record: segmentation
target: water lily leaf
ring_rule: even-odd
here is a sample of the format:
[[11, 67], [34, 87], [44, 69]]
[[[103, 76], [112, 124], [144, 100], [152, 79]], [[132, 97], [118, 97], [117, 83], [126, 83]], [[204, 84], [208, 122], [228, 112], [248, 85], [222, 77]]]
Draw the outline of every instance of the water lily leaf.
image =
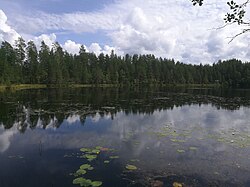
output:
[[80, 184], [84, 178], [80, 177], [81, 178], [77, 178], [73, 180], [73, 184]]
[[127, 164], [126, 167], [126, 169], [131, 170], [137, 170], [137, 167], [136, 166]]
[[93, 167], [89, 167], [88, 170], [93, 170], [95, 168]]
[[93, 155], [87, 154], [84, 156], [86, 157], [88, 161], [92, 161], [97, 158], [97, 155]]
[[93, 149], [91, 152], [95, 154], [99, 154], [100, 152], [101, 151], [97, 149]]
[[182, 187], [183, 185], [181, 183], [175, 182], [173, 183], [173, 187]]
[[83, 175], [87, 173], [86, 170], [82, 169], [78, 169], [75, 174], [75, 176], [78, 176]]
[[98, 187], [102, 185], [102, 182], [100, 181], [94, 181], [91, 183], [93, 187]]
[[77, 184], [83, 187], [87, 187], [92, 185], [92, 181], [88, 179], [86, 179], [82, 177], [78, 178], [77, 178], [73, 180], [73, 184]]
[[118, 159], [120, 157], [118, 156], [111, 156], [108, 158], [113, 159]]
[[184, 153], [186, 151], [184, 150], [178, 149], [177, 152], [180, 153]]
[[105, 160], [104, 163], [107, 164], [111, 162], [109, 160]]
[[141, 160], [137, 159], [131, 159], [130, 162], [139, 162]]
[[83, 152], [87, 152], [92, 151], [88, 148], [81, 148], [80, 151]]
[[88, 164], [84, 164], [80, 166], [80, 169], [85, 170], [83, 169], [88, 169], [92, 166]]
[[189, 147], [189, 150], [193, 150], [193, 151], [197, 150], [197, 147]]

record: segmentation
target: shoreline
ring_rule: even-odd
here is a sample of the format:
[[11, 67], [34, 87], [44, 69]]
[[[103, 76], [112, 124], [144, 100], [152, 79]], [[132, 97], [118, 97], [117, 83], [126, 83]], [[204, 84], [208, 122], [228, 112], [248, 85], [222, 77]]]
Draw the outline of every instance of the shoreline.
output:
[[81, 88], [100, 87], [104, 87], [102, 88], [111, 87], [122, 87], [126, 86], [137, 87], [145, 86], [154, 87], [171, 87], [169, 88], [180, 87], [199, 88], [218, 88], [222, 87], [222, 85], [216, 84], [53, 84], [49, 85], [45, 84], [14, 84], [10, 85], [0, 85], [0, 91], [5, 91], [9, 90], [14, 91], [30, 89], [35, 89], [54, 88]]

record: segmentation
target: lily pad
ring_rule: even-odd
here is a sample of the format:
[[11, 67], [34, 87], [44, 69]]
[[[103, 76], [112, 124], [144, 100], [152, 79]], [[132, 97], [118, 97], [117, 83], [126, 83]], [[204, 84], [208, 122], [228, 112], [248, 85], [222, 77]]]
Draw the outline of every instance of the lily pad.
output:
[[118, 159], [120, 157], [118, 156], [111, 156], [108, 158], [113, 159]]
[[111, 162], [109, 160], [105, 160], [104, 163], [107, 164]]
[[184, 150], [178, 149], [177, 152], [180, 153], [184, 153], [186, 151]]
[[80, 166], [80, 169], [85, 170], [83, 169], [88, 169], [92, 166], [88, 164], [84, 164]]
[[94, 181], [91, 183], [93, 187], [98, 187], [102, 185], [102, 182], [100, 181]]
[[197, 150], [197, 147], [189, 147], [189, 150], [193, 150], [193, 151]]
[[127, 164], [126, 167], [126, 169], [131, 170], [137, 170], [137, 167], [133, 165]]
[[100, 146], [96, 146], [95, 149], [100, 150], [103, 148]]
[[92, 151], [88, 148], [81, 148], [80, 151], [83, 152], [87, 152]]
[[173, 183], [173, 187], [182, 187], [183, 185], [181, 183], [175, 182]]
[[88, 161], [92, 161], [97, 158], [97, 155], [86, 154], [85, 157], [86, 157]]
[[86, 179], [82, 177], [78, 178], [77, 178], [73, 180], [73, 184], [77, 184], [83, 187], [93, 186], [92, 185], [92, 181], [88, 179]]
[[80, 169], [76, 171], [75, 176], [78, 176], [83, 175], [87, 173], [86, 170], [82, 169]]
[[95, 154], [99, 154], [100, 152], [101, 151], [97, 149], [93, 149], [91, 152]]
[[141, 160], [137, 159], [131, 159], [130, 162], [139, 162]]

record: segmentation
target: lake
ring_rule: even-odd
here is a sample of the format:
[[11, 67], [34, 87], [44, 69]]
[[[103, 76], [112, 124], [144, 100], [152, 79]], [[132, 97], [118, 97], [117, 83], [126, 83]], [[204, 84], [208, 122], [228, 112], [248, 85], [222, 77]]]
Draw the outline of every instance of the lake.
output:
[[223, 187], [250, 186], [250, 90], [197, 89], [181, 88], [90, 88], [36, 89], [0, 92], [0, 187], [13, 187], [17, 186], [28, 187], [96, 186], [111, 187], [136, 186], [172, 187], [181, 186], [187, 187], [214, 186]]

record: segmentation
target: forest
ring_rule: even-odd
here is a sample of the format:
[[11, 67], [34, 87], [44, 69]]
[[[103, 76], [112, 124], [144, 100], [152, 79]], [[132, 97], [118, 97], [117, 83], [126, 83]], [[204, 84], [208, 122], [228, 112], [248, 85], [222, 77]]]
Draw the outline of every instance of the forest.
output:
[[199, 63], [201, 65], [188, 64], [170, 59], [156, 57], [152, 54], [137, 54], [121, 56], [116, 55], [113, 50], [109, 56], [102, 53], [98, 56], [93, 53], [86, 52], [84, 46], [81, 46], [79, 54], [75, 55], [69, 53], [62, 48], [56, 41], [51, 49], [43, 40], [41, 44], [39, 51], [33, 41], [26, 42], [20, 37], [13, 46], [6, 41], [2, 42], [0, 49], [0, 85], [25, 84], [67, 85], [70, 84], [130, 84], [134, 85], [141, 84], [164, 84], [168, 85], [189, 84], [200, 84], [204, 85], [211, 84], [237, 88], [250, 88], [250, 63], [241, 61], [236, 59], [232, 59], [224, 61], [219, 61], [211, 65]]

